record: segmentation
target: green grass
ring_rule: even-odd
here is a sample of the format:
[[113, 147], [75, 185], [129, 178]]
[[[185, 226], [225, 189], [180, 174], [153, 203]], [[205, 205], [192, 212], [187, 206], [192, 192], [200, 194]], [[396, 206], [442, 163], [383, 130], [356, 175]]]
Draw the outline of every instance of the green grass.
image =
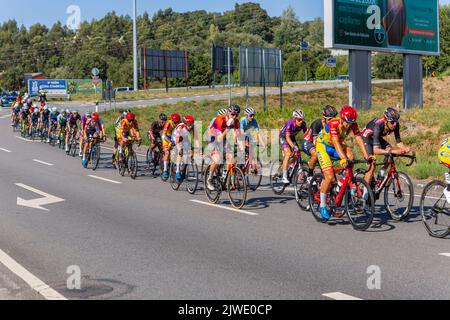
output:
[[[418, 180], [433, 177], [442, 177], [446, 169], [438, 163], [437, 154], [440, 144], [444, 138], [450, 135], [450, 108], [446, 107], [446, 102], [443, 98], [434, 103], [428, 96], [425, 102], [425, 108], [412, 110], [402, 113], [401, 125], [402, 129], [402, 137], [405, 144], [414, 148], [418, 157], [418, 163], [406, 168], [399, 159], [399, 168]], [[348, 104], [348, 91], [344, 89], [335, 89], [293, 93], [284, 95], [284, 110], [280, 111], [278, 96], [268, 96], [267, 101], [268, 112], [264, 114], [262, 97], [250, 97], [250, 105], [257, 110], [257, 117], [260, 127], [268, 130], [281, 128], [285, 121], [291, 118], [293, 109], [301, 108], [305, 112], [308, 124], [320, 117], [323, 104], [331, 104], [337, 107]], [[167, 114], [178, 113], [182, 115], [190, 114], [195, 117], [197, 121], [202, 121], [205, 129], [218, 110], [227, 106], [228, 101], [220, 101], [204, 100], [197, 102], [183, 102], [175, 104], [166, 104], [146, 108], [134, 109], [144, 138], [144, 143], [149, 143], [145, 133], [154, 120], [163, 112]], [[402, 84], [384, 84], [375, 86], [373, 92], [373, 110], [359, 112], [359, 124], [362, 129], [371, 120], [382, 115], [387, 106], [396, 106], [402, 99]], [[113, 134], [114, 121], [124, 110], [117, 110], [117, 112], [108, 112], [103, 114], [103, 119], [107, 127], [108, 136]], [[245, 98], [237, 98], [232, 101], [245, 107]], [[355, 152], [359, 154], [357, 146], [349, 138], [349, 144]], [[395, 141], [390, 141], [395, 145]]]

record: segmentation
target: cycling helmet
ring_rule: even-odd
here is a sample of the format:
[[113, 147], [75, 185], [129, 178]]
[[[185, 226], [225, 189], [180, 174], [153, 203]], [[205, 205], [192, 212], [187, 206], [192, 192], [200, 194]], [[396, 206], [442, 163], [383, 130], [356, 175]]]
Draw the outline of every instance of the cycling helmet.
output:
[[324, 118], [329, 119], [336, 118], [338, 115], [338, 113], [335, 107], [328, 105], [327, 105], [323, 108], [323, 112], [322, 113]]
[[99, 121], [99, 114], [96, 112], [95, 111], [92, 115], [92, 120], [95, 121]]
[[400, 115], [398, 111], [393, 108], [389, 108], [385, 111], [384, 115], [385, 119], [390, 122], [398, 122], [400, 119]]
[[159, 120], [162, 121], [166, 122], [168, 118], [166, 117], [168, 116], [163, 113], [162, 112], [159, 116]]
[[295, 119], [299, 119], [304, 120], [305, 118], [305, 113], [301, 110], [297, 110], [293, 112], [293, 118]]
[[68, 113], [66, 109], [65, 111], [64, 108], [61, 112], [62, 115], [66, 115]]
[[241, 113], [241, 109], [239, 105], [234, 105], [230, 106], [228, 110], [231, 115], [239, 115]]
[[34, 109], [34, 114], [38, 114], [39, 112], [39, 110], [38, 109]]
[[48, 106], [44, 106], [43, 110], [46, 111], [48, 110]]
[[228, 109], [222, 109], [218, 111], [217, 115], [220, 116], [224, 116], [228, 114]]
[[75, 114], [79, 114], [79, 111], [77, 110], [73, 110], [72, 113]]
[[195, 118], [189, 115], [188, 115], [183, 118], [184, 125], [185, 124], [189, 126], [193, 126], [195, 122]]
[[55, 113], [59, 110], [55, 107], [53, 107], [52, 110], [53, 113]]
[[67, 114], [71, 113], [70, 110], [71, 109], [67, 109], [65, 110]]
[[24, 110], [29, 110], [29, 106], [27, 105], [25, 105], [24, 108]]
[[87, 111], [86, 113], [86, 117], [90, 118], [91, 116], [92, 118], [92, 112], [91, 111]]
[[348, 123], [352, 124], [357, 122], [357, 120], [358, 116], [357, 111], [354, 107], [347, 105], [343, 107], [340, 114], [342, 120], [346, 121]]
[[180, 123], [181, 121], [181, 116], [178, 114], [172, 114], [171, 116], [171, 120], [175, 123]]
[[251, 108], [247, 108], [245, 111], [246, 116], [254, 116], [256, 113], [255, 109]]
[[438, 154], [438, 157], [441, 163], [450, 168], [450, 138], [447, 138], [441, 145], [441, 147]]
[[135, 114], [131, 112], [127, 114], [126, 117], [127, 120], [130, 121], [130, 122], [135, 120]]

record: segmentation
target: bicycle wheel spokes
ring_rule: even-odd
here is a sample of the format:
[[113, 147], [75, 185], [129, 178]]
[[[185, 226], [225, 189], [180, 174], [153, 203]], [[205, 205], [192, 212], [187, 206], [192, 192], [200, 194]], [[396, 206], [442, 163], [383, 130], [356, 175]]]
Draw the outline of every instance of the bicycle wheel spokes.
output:
[[410, 179], [407, 175], [403, 173], [399, 173], [397, 179], [391, 180], [385, 190], [385, 205], [387, 210], [393, 219], [399, 221], [406, 219], [410, 213], [413, 205], [414, 197], [414, 188], [412, 183]]
[[432, 236], [438, 238], [444, 238], [450, 234], [450, 206], [444, 194], [444, 191], [446, 187], [445, 183], [441, 181], [435, 181], [427, 185], [422, 195], [420, 208], [423, 221], [428, 232]]
[[309, 206], [314, 218], [319, 222], [323, 222], [323, 219], [321, 214], [320, 213], [320, 190], [322, 183], [324, 179], [324, 175], [322, 174], [316, 174], [312, 179], [310, 183], [308, 189], [309, 187], [308, 193], [309, 191]]
[[375, 207], [374, 196], [370, 186], [366, 183], [364, 179], [356, 178], [350, 185], [346, 193], [346, 207], [347, 215], [352, 225], [355, 230], [364, 231], [368, 229], [371, 225], [373, 220]]
[[187, 191], [191, 194], [195, 194], [196, 191], [198, 187], [199, 177], [199, 172], [197, 164], [193, 163], [190, 163], [185, 170], [186, 174], [187, 187]]
[[255, 162], [250, 164], [247, 170], [246, 177], [247, 175], [247, 182], [248, 188], [252, 191], [256, 191], [259, 187], [261, 184], [263, 167], [261, 162], [259, 159]]
[[240, 168], [235, 167], [235, 168], [231, 170], [230, 174], [228, 175], [227, 184], [227, 188], [229, 196], [229, 199], [233, 207], [237, 209], [241, 209], [245, 204], [247, 197], [247, 184], [245, 176]]
[[137, 156], [133, 150], [131, 148], [133, 147], [130, 147], [128, 158], [128, 167], [130, 172], [130, 176], [134, 181], [137, 177], [138, 167], [138, 163]]
[[309, 192], [308, 173], [308, 169], [307, 167], [303, 167], [297, 171], [294, 177], [294, 190], [296, 198], [297, 203], [301, 209], [307, 211], [310, 209], [309, 200]]
[[205, 192], [209, 202], [215, 204], [219, 202], [222, 191], [222, 185], [221, 180], [219, 177], [219, 175], [221, 171], [219, 166], [216, 170], [212, 177], [212, 185], [214, 188], [214, 190], [210, 190], [207, 185], [207, 180], [210, 174], [211, 165], [210, 167], [209, 165], [205, 171]]
[[270, 173], [270, 181], [271, 187], [273, 191], [276, 195], [280, 195], [284, 193], [286, 186], [282, 181], [283, 176], [282, 167], [280, 163], [276, 161], [272, 163]]
[[178, 191], [180, 187], [181, 183], [182, 182], [177, 181], [176, 178], [176, 164], [174, 163], [172, 163], [169, 173], [169, 182], [171, 186], [174, 191]]

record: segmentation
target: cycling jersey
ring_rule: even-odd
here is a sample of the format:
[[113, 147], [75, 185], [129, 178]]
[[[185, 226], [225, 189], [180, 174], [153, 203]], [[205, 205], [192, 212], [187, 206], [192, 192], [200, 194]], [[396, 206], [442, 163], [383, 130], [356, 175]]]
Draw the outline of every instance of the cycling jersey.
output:
[[295, 119], [290, 119], [281, 130], [280, 135], [280, 137], [286, 139], [286, 138], [288, 131], [292, 140], [295, 140], [296, 137], [302, 130], [305, 134], [307, 131], [307, 126], [305, 122], [304, 123], [303, 121], [301, 126], [297, 126]]
[[[216, 117], [213, 123], [210, 127], [211, 131], [216, 133], [218, 132], [222, 133], [226, 131], [227, 129], [227, 116], [219, 116], [217, 117]], [[234, 119], [233, 125], [231, 127], [232, 129], [239, 130], [240, 128], [240, 123], [238, 119], [236, 119], [238, 118]]]
[[50, 120], [52, 124], [56, 124], [58, 120], [59, 112], [53, 113], [54, 112], [50, 113]]
[[65, 127], [66, 126], [68, 121], [68, 117], [66, 116], [61, 115], [63, 114], [59, 114], [57, 120], [61, 127]]
[[100, 121], [95, 121], [91, 119], [87, 119], [87, 121], [85, 125], [85, 129], [88, 135], [92, 135], [101, 131], [102, 130], [102, 126]]
[[163, 146], [165, 151], [170, 150], [170, 149], [172, 146], [172, 141], [171, 141], [173, 133], [176, 127], [175, 123], [171, 120], [167, 121], [163, 129]]
[[192, 134], [193, 136], [193, 131], [189, 131], [187, 125], [186, 125], [183, 123], [182, 123], [178, 125], [177, 126], [173, 132], [172, 139], [175, 143], [179, 143], [183, 142], [183, 144], [190, 144], [189, 138]]
[[34, 112], [31, 116], [31, 120], [33, 124], [37, 123], [39, 119], [39, 115], [38, 114], [34, 114]]
[[48, 120], [50, 116], [50, 112], [47, 110], [42, 112], [42, 117], [43, 121], [48, 121]]
[[259, 130], [259, 126], [257, 120], [254, 118], [249, 122], [246, 116], [240, 120], [240, 128], [242, 132], [246, 132], [252, 129], [253, 129], [258, 132]]
[[77, 125], [77, 121], [81, 121], [81, 118], [79, 114], [77, 114], [77, 116], [72, 115], [74, 114], [70, 114], [68, 117], [68, 122], [71, 127], [75, 126]]
[[139, 129], [137, 121], [131, 121], [131, 122], [126, 119], [123, 119], [121, 122], [120, 126], [118, 127], [116, 131], [117, 137], [125, 136], [127, 139], [133, 129], [137, 131], [139, 131]]
[[308, 130], [304, 136], [304, 140], [306, 140], [311, 143], [315, 143], [315, 142], [323, 129], [323, 121], [322, 119], [318, 119], [313, 122]]
[[156, 122], [153, 122], [149, 131], [157, 138], [161, 137], [161, 132], [164, 128], [165, 125], [160, 124], [160, 122], [158, 121], [154, 121]]

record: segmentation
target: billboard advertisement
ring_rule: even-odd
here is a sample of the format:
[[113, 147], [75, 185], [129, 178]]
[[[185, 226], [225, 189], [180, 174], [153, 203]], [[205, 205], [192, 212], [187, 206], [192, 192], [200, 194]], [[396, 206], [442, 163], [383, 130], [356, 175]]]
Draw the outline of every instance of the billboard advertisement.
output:
[[439, 5], [438, 0], [324, 0], [325, 12], [325, 48], [364, 50], [399, 53], [404, 53], [426, 55], [439, 55]]
[[274, 48], [242, 47], [239, 47], [239, 52], [240, 82], [241, 86], [260, 87], [266, 86], [271, 87], [282, 87], [283, 83], [283, 76], [282, 53], [280, 49]]
[[[95, 94], [96, 90], [93, 84], [93, 80], [91, 79], [69, 79], [71, 80], [67, 80], [67, 93], [70, 94], [75, 94], [79, 93], [88, 94]], [[97, 86], [97, 91], [101, 92], [103, 89], [103, 83], [100, 79]]]
[[35, 96], [39, 95], [39, 91], [42, 90], [46, 91], [48, 95], [67, 95], [67, 80], [51, 79], [47, 79], [45, 80], [28, 80], [28, 92], [30, 96]]

